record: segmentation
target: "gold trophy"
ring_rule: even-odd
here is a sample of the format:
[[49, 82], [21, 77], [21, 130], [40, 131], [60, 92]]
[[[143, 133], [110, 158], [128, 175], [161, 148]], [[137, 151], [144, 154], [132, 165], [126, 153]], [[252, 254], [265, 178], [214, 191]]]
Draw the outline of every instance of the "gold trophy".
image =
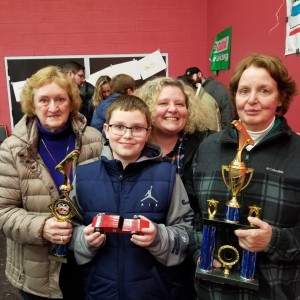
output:
[[239, 254], [238, 250], [234, 247], [230, 245], [223, 245], [225, 246], [221, 246], [218, 251], [218, 257], [224, 268], [224, 275], [226, 275], [226, 276], [230, 274], [230, 269], [231, 269], [233, 265], [237, 263], [239, 259]]
[[[58, 188], [62, 191], [62, 195], [52, 203], [49, 206], [49, 208], [55, 217], [58, 222], [62, 222], [70, 220], [74, 216], [78, 213], [76, 209], [68, 196], [69, 192], [72, 190], [72, 186], [70, 182], [70, 174], [73, 161], [77, 159], [80, 153], [78, 150], [75, 150], [70, 153], [57, 165], [55, 169], [61, 172], [64, 176], [64, 183]], [[66, 244], [62, 245], [56, 244], [49, 255], [49, 259], [54, 260], [65, 263], [67, 262], [67, 251], [68, 249]]]
[[248, 186], [252, 178], [253, 174], [253, 168], [246, 168], [245, 164], [241, 161], [241, 157], [243, 149], [249, 145], [254, 145], [254, 142], [249, 135], [242, 123], [237, 120], [235, 120], [231, 123], [235, 126], [239, 133], [239, 146], [237, 150], [237, 153], [233, 161], [227, 166], [223, 165], [222, 168], [222, 176], [225, 184], [231, 191], [233, 196], [231, 200], [226, 203], [226, 207], [225, 220], [232, 223], [239, 223], [239, 210], [240, 206], [237, 200], [237, 194]]
[[[249, 145], [254, 145], [254, 141], [251, 138], [243, 125], [240, 121], [235, 120], [231, 123], [236, 129], [238, 133], [238, 140], [239, 142], [237, 152], [235, 157], [228, 166], [222, 165], [222, 177], [225, 184], [232, 194], [232, 198], [226, 202], [225, 218], [215, 218], [218, 208], [219, 201], [214, 199], [207, 200], [207, 218], [203, 218], [203, 231], [199, 262], [196, 270], [195, 277], [215, 282], [243, 287], [255, 290], [258, 290], [258, 282], [254, 279], [256, 259], [257, 254], [238, 247], [238, 242], [233, 230], [240, 229], [249, 229], [253, 228], [253, 224], [248, 225], [239, 223], [240, 216], [240, 205], [237, 199], [238, 193], [246, 188], [249, 184], [255, 171], [251, 168], [247, 168], [242, 160], [242, 151]], [[232, 236], [232, 242], [234, 245], [227, 244], [231, 239], [224, 245], [217, 241], [221, 240], [219, 231], [226, 232]], [[254, 205], [249, 206], [249, 212], [248, 216], [259, 217], [260, 208]], [[217, 258], [222, 264], [223, 268], [213, 268], [213, 260]], [[232, 267], [241, 261], [237, 268]], [[216, 246], [219, 248], [215, 251]]]

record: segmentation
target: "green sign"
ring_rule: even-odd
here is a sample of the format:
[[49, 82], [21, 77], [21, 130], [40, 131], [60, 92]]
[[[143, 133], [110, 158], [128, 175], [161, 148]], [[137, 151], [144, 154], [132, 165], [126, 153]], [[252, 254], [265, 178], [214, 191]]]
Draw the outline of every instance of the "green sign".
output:
[[233, 28], [229, 27], [217, 35], [214, 44], [210, 57], [211, 65], [210, 70], [215, 71], [213, 72], [217, 75], [218, 70], [222, 70], [229, 69], [230, 65], [230, 57], [231, 35], [232, 29]]

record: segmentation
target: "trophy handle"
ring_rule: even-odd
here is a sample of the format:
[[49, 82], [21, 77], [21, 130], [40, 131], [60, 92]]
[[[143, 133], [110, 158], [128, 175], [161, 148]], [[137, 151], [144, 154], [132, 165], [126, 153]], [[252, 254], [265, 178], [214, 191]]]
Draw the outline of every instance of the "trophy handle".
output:
[[71, 191], [72, 189], [72, 187], [70, 181], [70, 174], [73, 161], [77, 159], [80, 153], [78, 150], [74, 150], [66, 156], [55, 168], [57, 170], [61, 172], [64, 176], [64, 181], [62, 185], [61, 184], [60, 189], [64, 195], [65, 195]]
[[223, 180], [228, 189], [231, 189], [230, 181], [228, 179], [228, 182], [225, 176], [225, 171], [229, 172], [229, 166], [223, 165], [222, 166], [222, 174]]
[[246, 174], [249, 174], [247, 181], [240, 190], [241, 191], [245, 189], [249, 184], [251, 180], [253, 175], [254, 169], [250, 168], [247, 168], [246, 170]]

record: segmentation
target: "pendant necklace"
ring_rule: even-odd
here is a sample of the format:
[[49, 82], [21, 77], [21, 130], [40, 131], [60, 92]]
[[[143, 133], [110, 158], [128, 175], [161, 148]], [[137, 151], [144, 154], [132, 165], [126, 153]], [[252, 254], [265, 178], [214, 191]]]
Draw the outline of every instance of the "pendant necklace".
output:
[[[58, 163], [54, 158], [46, 145], [46, 144], [42, 138], [41, 139], [41, 140], [47, 152], [51, 158], [55, 163], [57, 165]], [[65, 157], [68, 153], [70, 144], [71, 136], [70, 134], [69, 138], [68, 143], [66, 150], [66, 154]]]

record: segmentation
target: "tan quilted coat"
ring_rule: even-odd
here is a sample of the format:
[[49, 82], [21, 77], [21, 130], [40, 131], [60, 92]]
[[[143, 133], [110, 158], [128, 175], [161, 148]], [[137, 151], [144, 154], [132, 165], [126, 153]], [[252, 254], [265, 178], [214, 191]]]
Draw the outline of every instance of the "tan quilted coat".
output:
[[[14, 287], [39, 296], [50, 298], [63, 298], [59, 286], [59, 275], [61, 263], [48, 260], [49, 247], [44, 242], [42, 236], [42, 229], [47, 218], [51, 217], [48, 206], [51, 202], [59, 196], [58, 191], [47, 169], [37, 151], [38, 137], [38, 132], [35, 118], [29, 118], [25, 115], [15, 127], [11, 136], [4, 141], [0, 148], [0, 228], [7, 238], [7, 250], [6, 273], [7, 278]], [[103, 141], [100, 133], [92, 127], [86, 127], [86, 119], [81, 115], [72, 121], [72, 128], [76, 135], [76, 142], [75, 149], [81, 150], [77, 163], [93, 158], [99, 158], [102, 149]]]

